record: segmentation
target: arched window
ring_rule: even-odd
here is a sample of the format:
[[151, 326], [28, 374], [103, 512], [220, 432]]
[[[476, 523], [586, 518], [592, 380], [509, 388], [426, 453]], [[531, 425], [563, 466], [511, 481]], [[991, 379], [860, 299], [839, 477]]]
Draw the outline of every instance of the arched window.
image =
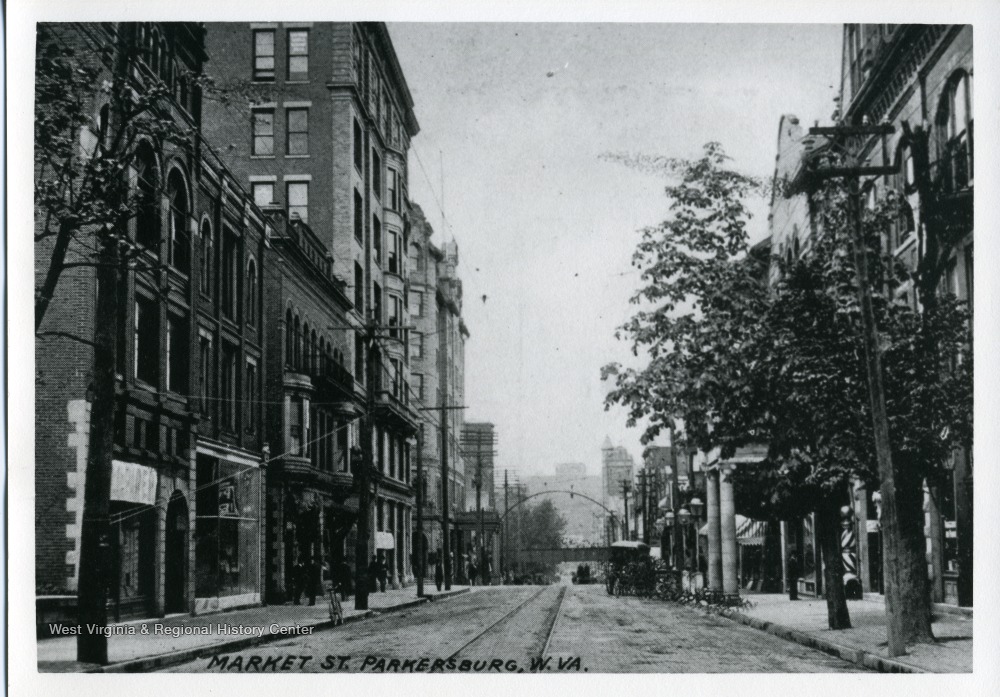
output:
[[257, 285], [257, 272], [255, 260], [251, 257], [248, 263], [246, 281], [246, 299], [245, 303], [246, 311], [246, 324], [253, 326], [256, 324], [257, 310], [257, 296], [258, 292]]
[[321, 336], [319, 339], [318, 358], [319, 364], [317, 368], [319, 375], [326, 375], [327, 371], [326, 348], [326, 338]]
[[940, 173], [945, 190], [952, 191], [966, 188], [973, 179], [973, 161], [972, 134], [973, 130], [972, 109], [972, 87], [971, 76], [960, 70], [953, 74], [943, 96], [938, 115], [938, 130], [941, 135], [938, 154], [940, 166]]
[[209, 221], [205, 220], [202, 225], [201, 232], [201, 244], [200, 287], [201, 291], [207, 296], [211, 296], [212, 292], [212, 266], [213, 246], [212, 229]]
[[301, 369], [301, 344], [300, 321], [298, 316], [296, 314], [294, 321], [294, 335], [295, 339], [293, 367], [297, 370]]
[[286, 309], [285, 325], [284, 329], [285, 333], [285, 366], [291, 366], [294, 364], [294, 335], [295, 337], [293, 318], [291, 309]]
[[310, 334], [308, 322], [303, 322], [301, 343], [302, 345], [302, 358], [301, 365], [303, 373], [310, 373], [310, 341], [309, 336]]
[[172, 170], [168, 178], [168, 196], [170, 203], [170, 263], [178, 270], [186, 274], [190, 272], [190, 237], [188, 231], [188, 199], [184, 180], [178, 170]]
[[314, 328], [309, 336], [309, 370], [310, 374], [319, 372], [319, 356], [318, 345], [316, 342], [316, 331]]
[[155, 249], [160, 239], [159, 229], [160, 225], [158, 199], [157, 193], [158, 185], [158, 176], [155, 157], [151, 147], [145, 142], [138, 147], [135, 155], [136, 181], [137, 181], [135, 206], [136, 210], [136, 239], [139, 244], [151, 249]]

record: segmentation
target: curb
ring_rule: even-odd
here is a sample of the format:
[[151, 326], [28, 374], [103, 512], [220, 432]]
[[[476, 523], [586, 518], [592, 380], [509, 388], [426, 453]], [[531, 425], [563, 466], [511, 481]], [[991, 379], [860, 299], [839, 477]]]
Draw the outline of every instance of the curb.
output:
[[[261, 636], [253, 636], [151, 656], [134, 659], [104, 666], [96, 666], [80, 671], [86, 673], [128, 673], [149, 672], [162, 668], [221, 653], [240, 651], [255, 646], [290, 638], [291, 635], [267, 632]], [[362, 613], [343, 618], [342, 626], [380, 615], [407, 609], [431, 602], [442, 600], [469, 592], [468, 588], [436, 594], [432, 597], [425, 596], [377, 610], [370, 609]], [[318, 631], [337, 627], [332, 620], [324, 620], [316, 623], [300, 625]]]
[[721, 613], [721, 616], [792, 642], [815, 649], [869, 669], [884, 673], [915, 673], [920, 674], [933, 672], [871, 653], [861, 649], [841, 645], [812, 636], [804, 632], [738, 612]]

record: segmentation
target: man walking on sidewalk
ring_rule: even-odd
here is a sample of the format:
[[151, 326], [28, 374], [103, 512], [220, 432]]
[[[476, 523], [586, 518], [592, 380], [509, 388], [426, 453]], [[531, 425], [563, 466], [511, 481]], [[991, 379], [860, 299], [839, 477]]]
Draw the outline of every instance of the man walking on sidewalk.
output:
[[800, 572], [798, 559], [796, 553], [792, 552], [788, 558], [787, 569], [787, 577], [789, 600], [797, 600], [797, 582]]
[[441, 591], [444, 579], [444, 575], [442, 561], [440, 555], [436, 555], [434, 561], [435, 570], [434, 575], [435, 582], [438, 592]]

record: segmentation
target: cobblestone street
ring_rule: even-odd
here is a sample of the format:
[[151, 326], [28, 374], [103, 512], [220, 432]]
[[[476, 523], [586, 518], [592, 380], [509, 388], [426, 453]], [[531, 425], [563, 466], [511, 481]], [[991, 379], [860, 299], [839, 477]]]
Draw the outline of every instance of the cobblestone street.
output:
[[242, 651], [200, 659], [170, 668], [169, 672], [439, 672], [689, 672], [856, 672], [861, 669], [841, 660], [715, 616], [661, 601], [608, 596], [602, 585], [530, 587], [526, 586], [479, 588], [470, 593], [366, 621]]

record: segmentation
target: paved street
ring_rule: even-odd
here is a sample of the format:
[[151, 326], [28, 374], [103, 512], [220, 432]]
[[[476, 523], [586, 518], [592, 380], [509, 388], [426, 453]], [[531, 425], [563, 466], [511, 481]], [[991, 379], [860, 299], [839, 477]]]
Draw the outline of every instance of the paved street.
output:
[[168, 672], [495, 672], [723, 672], [856, 672], [861, 669], [841, 660], [715, 616], [660, 601], [607, 596], [602, 585], [581, 586], [530, 586], [477, 588], [470, 593], [357, 623], [232, 653], [197, 660], [170, 668]]

